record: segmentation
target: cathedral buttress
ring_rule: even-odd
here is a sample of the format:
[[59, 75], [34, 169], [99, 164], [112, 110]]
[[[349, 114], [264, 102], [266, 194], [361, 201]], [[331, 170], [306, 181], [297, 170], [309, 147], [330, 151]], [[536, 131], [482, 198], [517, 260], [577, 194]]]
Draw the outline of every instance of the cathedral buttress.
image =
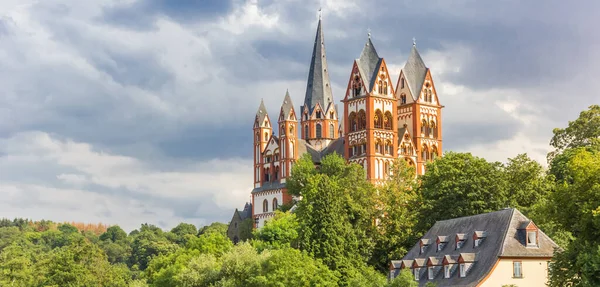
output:
[[339, 137], [339, 131], [337, 107], [334, 103], [329, 76], [328, 74], [323, 31], [321, 19], [319, 19], [311, 61], [308, 78], [304, 104], [301, 108], [301, 137], [318, 150], [321, 150], [328, 146], [331, 142]]

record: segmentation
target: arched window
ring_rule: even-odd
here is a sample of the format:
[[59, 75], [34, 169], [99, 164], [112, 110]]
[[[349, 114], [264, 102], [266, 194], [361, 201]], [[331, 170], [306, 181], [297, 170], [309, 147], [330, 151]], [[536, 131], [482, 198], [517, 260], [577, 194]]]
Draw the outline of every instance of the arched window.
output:
[[406, 99], [407, 99], [405, 94], [402, 94], [401, 97], [401, 104], [406, 104]]
[[383, 94], [386, 95], [388, 94], [388, 86], [387, 81], [385, 81], [383, 87]]
[[404, 89], [405, 87], [405, 79], [403, 78], [401, 78], [401, 89]]
[[362, 85], [360, 79], [358, 75], [356, 77], [355, 75], [353, 86], [353, 96], [355, 97], [360, 96], [361, 92]]
[[271, 176], [270, 172], [270, 168], [268, 167], [267, 167], [265, 173], [265, 181], [269, 182], [271, 177], [270, 174]]
[[366, 128], [366, 114], [364, 110], [360, 110], [358, 114], [358, 130], [362, 130]]
[[383, 146], [381, 140], [377, 140], [375, 145], [375, 149], [376, 153], [384, 154], [383, 153]]
[[376, 110], [374, 118], [374, 127], [377, 128], [382, 128], [383, 126], [383, 116], [382, 112], [378, 109], [379, 110]]
[[357, 131], [357, 121], [356, 114], [353, 112], [351, 112], [349, 116], [349, 120], [351, 128], [350, 130], [353, 131], [351, 132]]
[[268, 134], [266, 131], [264, 134], [264, 141], [268, 141]]
[[378, 82], [378, 90], [379, 94], [383, 94], [383, 84], [381, 80]]
[[392, 153], [393, 155], [393, 146], [391, 142], [390, 141], [386, 141], [385, 144], [385, 154], [391, 155]]
[[276, 168], [275, 166], [274, 173], [274, 179], [277, 180], [279, 176], [278, 177], [279, 173], [279, 166], [277, 166]]
[[322, 129], [321, 124], [316, 124], [316, 138], [321, 138], [322, 136]]
[[267, 199], [266, 198], [263, 202], [263, 212], [268, 212], [268, 204], [269, 204]]
[[256, 134], [256, 141], [259, 142], [260, 140], [260, 136], [258, 132]]
[[306, 111], [304, 114], [304, 119], [307, 120], [308, 120], [308, 114]]
[[429, 152], [429, 150], [427, 146], [425, 145], [423, 145], [423, 149], [421, 155], [423, 161], [424, 161], [428, 160]]
[[277, 198], [274, 198], [272, 202], [272, 210], [275, 211], [278, 207], [278, 203]]
[[431, 119], [430, 124], [429, 135], [435, 138], [437, 138], [437, 128], [436, 123], [432, 120]]
[[393, 120], [391, 112], [387, 111], [386, 110], [384, 117], [384, 128], [388, 130], [392, 130], [393, 128], [392, 124]]
[[432, 102], [432, 93], [431, 89], [428, 89], [427, 93], [428, 95], [428, 102]]
[[289, 131], [290, 136], [294, 136], [294, 127], [292, 126], [290, 126]]
[[429, 157], [433, 160], [435, 160], [436, 159], [438, 155], [438, 151], [436, 146], [433, 146], [431, 152], [431, 157]]
[[329, 126], [329, 137], [331, 138], [335, 138], [335, 133], [334, 126], [335, 125], [331, 124]]
[[309, 138], [309, 132], [308, 125], [305, 125], [304, 129], [305, 127], [304, 134], [305, 134], [304, 138], [307, 139]]
[[424, 118], [421, 123], [421, 134], [426, 135], [427, 129], [427, 125], [428, 125], [426, 120]]

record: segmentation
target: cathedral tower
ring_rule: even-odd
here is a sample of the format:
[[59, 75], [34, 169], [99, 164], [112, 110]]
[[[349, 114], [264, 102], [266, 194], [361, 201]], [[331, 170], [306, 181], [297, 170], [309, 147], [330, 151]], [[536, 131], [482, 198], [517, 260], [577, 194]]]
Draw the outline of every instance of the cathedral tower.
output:
[[322, 150], [326, 147], [339, 136], [337, 106], [334, 104], [330, 81], [327, 69], [327, 63], [325, 49], [324, 38], [321, 19], [319, 19], [310, 66], [304, 103], [301, 109], [301, 137], [318, 150]]
[[[280, 165], [281, 181], [284, 182], [286, 178], [290, 176], [292, 164], [297, 158], [298, 144], [296, 127], [298, 122], [291, 98], [287, 91], [281, 107], [278, 123], [280, 132], [279, 133], [281, 161]], [[286, 197], [283, 201], [287, 201]]]
[[397, 156], [398, 136], [398, 127], [396, 118], [397, 106], [394, 91], [385, 60], [379, 57], [369, 35], [368, 39], [359, 58], [354, 61], [344, 100], [344, 119], [345, 157], [351, 162], [356, 162], [364, 167], [368, 178], [373, 182], [381, 182], [387, 178], [392, 163]]
[[406, 158], [409, 163], [416, 165], [417, 173], [421, 175], [425, 173], [425, 163], [442, 155], [442, 119], [441, 115], [443, 106], [440, 103], [431, 74], [430, 69], [426, 66], [417, 49], [414, 42], [410, 55], [404, 67], [401, 71], [396, 88], [396, 96], [398, 100], [398, 121], [400, 126], [405, 128], [406, 132], [401, 142], [401, 152], [400, 156]]
[[262, 154], [268, 144], [272, 134], [272, 129], [271, 122], [262, 99], [259, 108], [256, 114], [253, 130], [254, 130], [254, 188], [260, 187], [263, 181], [269, 181], [270, 171], [265, 168], [263, 169], [264, 162]]

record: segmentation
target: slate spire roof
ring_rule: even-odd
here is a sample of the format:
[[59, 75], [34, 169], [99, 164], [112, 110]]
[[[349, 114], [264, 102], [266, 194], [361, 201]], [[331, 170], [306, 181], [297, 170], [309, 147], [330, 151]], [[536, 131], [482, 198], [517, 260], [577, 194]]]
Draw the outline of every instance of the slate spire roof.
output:
[[368, 87], [369, 91], [371, 91], [375, 83], [376, 77], [381, 59], [378, 55], [376, 50], [369, 35], [369, 37], [365, 45], [357, 62], [358, 68], [363, 79], [363, 80]]
[[321, 19], [319, 19], [312, 56], [308, 78], [304, 106], [308, 108], [310, 113], [311, 113], [318, 102], [324, 110], [329, 104], [333, 102], [330, 80], [327, 70], [327, 65]]
[[283, 120], [287, 120], [289, 117], [293, 109], [293, 103], [288, 91], [286, 91], [286, 96], [285, 94], [284, 100], [281, 107], [281, 112], [283, 115]]
[[259, 126], [262, 126], [263, 123], [265, 118], [268, 114], [267, 113], [266, 107], [265, 107], [263, 99], [261, 99], [261, 102], [258, 110], [256, 114], [256, 119], [258, 123]]
[[416, 44], [413, 43], [410, 55], [403, 69], [406, 81], [407, 79], [408, 86], [414, 98], [418, 98], [421, 91], [426, 74], [428, 69], [425, 64], [420, 55], [416, 47]]

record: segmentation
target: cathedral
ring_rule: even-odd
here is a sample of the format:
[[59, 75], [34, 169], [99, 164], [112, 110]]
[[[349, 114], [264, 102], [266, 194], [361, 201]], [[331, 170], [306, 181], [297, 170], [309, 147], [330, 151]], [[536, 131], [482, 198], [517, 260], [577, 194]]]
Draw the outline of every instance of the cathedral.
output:
[[341, 99], [343, 110], [339, 109], [334, 99], [329, 78], [322, 21], [319, 17], [303, 104], [296, 109], [287, 91], [279, 111], [271, 117], [262, 101], [256, 114], [253, 127], [254, 182], [251, 194], [252, 203], [244, 209], [250, 209], [255, 229], [264, 226], [265, 221], [272, 217], [279, 205], [291, 202], [293, 198], [287, 193], [286, 181], [296, 160], [305, 153], [309, 153], [317, 166], [327, 154], [337, 153], [347, 160], [363, 166], [368, 179], [375, 184], [385, 181], [395, 158], [402, 158], [415, 167], [417, 174], [425, 174], [425, 163], [442, 154], [442, 132], [441, 111], [443, 107], [439, 101], [430, 69], [426, 66], [417, 49], [414, 41], [407, 61], [401, 70], [395, 86], [387, 67], [385, 59], [378, 54], [369, 34], [368, 38], [359, 57], [353, 61], [345, 94]]

